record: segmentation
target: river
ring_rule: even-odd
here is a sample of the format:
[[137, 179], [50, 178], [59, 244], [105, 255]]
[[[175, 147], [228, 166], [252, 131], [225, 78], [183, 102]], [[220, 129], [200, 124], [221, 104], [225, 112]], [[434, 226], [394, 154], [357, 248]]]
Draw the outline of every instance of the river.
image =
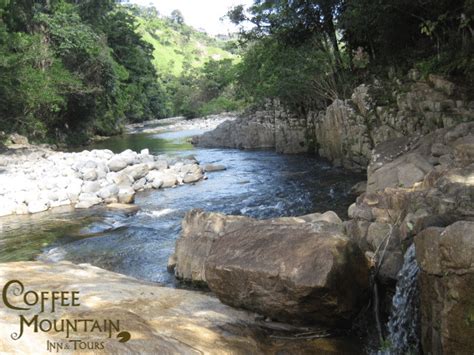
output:
[[174, 277], [166, 271], [167, 259], [172, 252], [181, 227], [181, 221], [187, 210], [197, 208], [229, 214], [239, 214], [259, 218], [302, 215], [314, 212], [335, 211], [344, 219], [348, 207], [355, 197], [349, 193], [351, 186], [365, 178], [332, 166], [328, 163], [314, 156], [296, 155], [281, 155], [268, 151], [249, 151], [195, 148], [187, 141], [190, 136], [201, 133], [197, 130], [171, 131], [164, 131], [160, 133], [140, 133], [114, 137], [91, 145], [88, 149], [109, 149], [117, 153], [127, 149], [138, 151], [147, 147], [151, 154], [194, 155], [201, 164], [213, 163], [225, 165], [228, 170], [206, 174], [209, 178], [194, 185], [186, 185], [170, 189], [146, 191], [137, 194], [136, 203], [141, 209], [135, 214], [109, 210], [99, 207], [84, 211], [52, 212], [38, 215], [3, 218], [0, 227], [0, 262], [41, 259], [51, 261], [67, 260], [77, 263], [88, 263], [106, 269], [149, 281], [171, 286], [177, 285]]

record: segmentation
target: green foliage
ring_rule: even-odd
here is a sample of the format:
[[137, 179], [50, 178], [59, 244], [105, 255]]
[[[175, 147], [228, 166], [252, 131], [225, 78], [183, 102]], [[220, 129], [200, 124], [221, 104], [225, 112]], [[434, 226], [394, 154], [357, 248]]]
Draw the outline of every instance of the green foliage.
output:
[[219, 112], [236, 110], [241, 108], [243, 104], [242, 100], [238, 100], [234, 88], [234, 83], [236, 79], [237, 69], [232, 60], [228, 59], [224, 59], [219, 61], [211, 60], [205, 64], [203, 68], [199, 70], [190, 68], [180, 77], [176, 80], [173, 80], [169, 90], [172, 97], [175, 112], [190, 118], [200, 116], [219, 113]]
[[18, 131], [35, 139], [80, 143], [92, 134], [113, 134], [121, 131], [121, 127], [125, 121], [138, 121], [167, 115], [164, 88], [160, 85], [153, 63], [152, 47], [142, 40], [135, 30], [134, 18], [111, 1], [93, 0], [76, 1], [54, 0], [42, 2], [23, 0], [8, 2], [3, 0], [0, 4], [0, 129], [7, 131]]
[[[150, 44], [153, 65], [159, 74], [159, 81], [163, 89], [161, 97], [161, 107], [167, 115], [183, 115], [187, 117], [193, 117], [220, 112], [239, 107], [243, 104], [236, 99], [233, 86], [236, 76], [235, 62], [239, 59], [229, 51], [231, 44], [226, 38], [218, 38], [212, 37], [185, 24], [182, 15], [179, 11], [173, 11], [170, 18], [162, 17], [153, 9], [136, 6], [127, 7], [129, 14], [134, 16], [136, 27], [135, 32], [140, 35], [143, 40]], [[233, 52], [238, 53], [234, 43]], [[131, 53], [127, 52], [125, 56], [130, 57]]]
[[405, 69], [417, 64], [429, 71], [458, 76], [472, 75], [474, 49], [472, 19], [474, 15], [474, 2], [470, 0], [442, 0], [438, 1], [410, 0], [395, 0], [383, 1], [361, 0], [346, 0], [339, 17], [340, 26], [344, 36], [344, 40], [350, 50], [355, 51], [360, 47], [367, 51], [374, 66], [393, 66]]
[[240, 42], [244, 49], [236, 84], [239, 93], [248, 101], [257, 103], [266, 98], [277, 98], [299, 111], [322, 106], [334, 98], [347, 98], [353, 86], [374, 76], [388, 76], [390, 72], [402, 73], [415, 66], [422, 68], [424, 72], [435, 72], [457, 77], [471, 83], [474, 71], [474, 47], [473, 36], [474, 0], [446, 0], [436, 1], [414, 0], [317, 0], [313, 1], [255, 0], [251, 7], [237, 6], [228, 13], [228, 17], [236, 24], [247, 24], [241, 27]]
[[241, 100], [237, 100], [234, 98], [229, 98], [224, 96], [220, 96], [202, 105], [199, 110], [198, 113], [199, 116], [204, 116], [226, 112], [230, 112], [242, 110], [245, 106], [245, 102]]
[[290, 45], [284, 44], [272, 37], [267, 37], [251, 44], [238, 67], [238, 91], [247, 101], [259, 103], [268, 98], [277, 98], [287, 105], [296, 110], [304, 110], [324, 107], [328, 101], [346, 96], [352, 85], [343, 79], [343, 70], [336, 71], [336, 59], [330, 49], [322, 44], [317, 38], [300, 45]]

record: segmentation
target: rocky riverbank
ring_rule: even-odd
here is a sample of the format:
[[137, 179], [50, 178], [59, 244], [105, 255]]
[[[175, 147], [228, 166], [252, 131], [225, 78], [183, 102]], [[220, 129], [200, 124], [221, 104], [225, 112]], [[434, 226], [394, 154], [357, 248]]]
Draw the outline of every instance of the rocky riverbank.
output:
[[111, 150], [96, 150], [71, 153], [54, 151], [47, 148], [29, 145], [22, 140], [21, 144], [14, 144], [0, 153], [0, 216], [32, 214], [46, 211], [53, 208], [68, 206], [78, 209], [83, 209], [102, 204], [128, 204], [133, 203], [136, 192], [141, 190], [167, 188], [189, 183], [194, 183], [205, 178], [204, 172], [194, 157], [182, 158], [171, 158], [165, 155], [155, 156], [145, 149], [138, 153], [128, 150], [116, 155]]
[[291, 112], [278, 102], [270, 101], [261, 109], [255, 112], [249, 112], [232, 122], [224, 122], [213, 131], [195, 137], [192, 143], [198, 146], [214, 148], [223, 147], [245, 149], [274, 149], [278, 152], [289, 154], [302, 153], [315, 153], [330, 160], [334, 165], [357, 171], [364, 171], [370, 162], [373, 149], [379, 144], [388, 140], [415, 134], [425, 135], [439, 128], [451, 127], [460, 123], [474, 120], [474, 101], [452, 83], [438, 76], [431, 75], [425, 80], [421, 80], [417, 71], [411, 71], [407, 78], [382, 84], [377, 81], [369, 85], [361, 85], [355, 89], [350, 100], [336, 100], [323, 111], [311, 111], [303, 115]]
[[[347, 211], [350, 219], [337, 228], [315, 221], [309, 216], [279, 220], [255, 221], [244, 217], [215, 215], [191, 212], [183, 222], [183, 233], [176, 245], [176, 253], [171, 262], [178, 278], [206, 283], [224, 303], [260, 312], [267, 316], [277, 318], [292, 310], [305, 309], [301, 312], [295, 311], [293, 322], [306, 321], [311, 314], [311, 305], [320, 306], [325, 304], [320, 294], [331, 295], [331, 286], [324, 283], [324, 293], [317, 292], [321, 277], [334, 266], [332, 257], [345, 250], [341, 244], [336, 252], [323, 245], [313, 248], [314, 240], [343, 240], [364, 255], [365, 259], [352, 264], [342, 255], [338, 258], [344, 266], [331, 272], [338, 287], [347, 283], [357, 291], [362, 288], [353, 274], [367, 263], [382, 291], [382, 313], [390, 313], [392, 290], [397, 281], [407, 248], [415, 241], [416, 247], [416, 258], [420, 266], [421, 320], [421, 344], [425, 353], [468, 353], [472, 350], [474, 335], [473, 309], [474, 217], [474, 122], [467, 122], [425, 133], [391, 139], [378, 144], [371, 153], [366, 190]], [[337, 306], [341, 300], [334, 293], [331, 306], [318, 311], [320, 319], [312, 318], [315, 323], [326, 321], [323, 316], [328, 311], [327, 319], [338, 320]], [[223, 128], [230, 133], [232, 123], [224, 123], [215, 133], [219, 137]], [[309, 288], [302, 298], [291, 287], [301, 291]], [[204, 140], [211, 139], [214, 133], [209, 133]], [[293, 240], [297, 234], [302, 242]], [[303, 242], [307, 234], [313, 237]]]
[[226, 121], [234, 121], [238, 116], [234, 113], [223, 113], [216, 115], [212, 115], [205, 117], [191, 119], [187, 119], [184, 117], [175, 117], [163, 119], [157, 119], [134, 124], [130, 124], [126, 126], [127, 133], [157, 133], [165, 131], [192, 130], [209, 131], [215, 129], [222, 123]]

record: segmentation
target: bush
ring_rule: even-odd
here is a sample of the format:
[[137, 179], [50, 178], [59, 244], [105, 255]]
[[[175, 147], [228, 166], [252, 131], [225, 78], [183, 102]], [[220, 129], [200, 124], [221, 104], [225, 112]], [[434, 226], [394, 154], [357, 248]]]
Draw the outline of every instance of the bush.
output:
[[200, 107], [199, 112], [199, 116], [204, 116], [226, 112], [238, 111], [244, 108], [246, 104], [242, 100], [238, 100], [221, 96], [211, 100]]

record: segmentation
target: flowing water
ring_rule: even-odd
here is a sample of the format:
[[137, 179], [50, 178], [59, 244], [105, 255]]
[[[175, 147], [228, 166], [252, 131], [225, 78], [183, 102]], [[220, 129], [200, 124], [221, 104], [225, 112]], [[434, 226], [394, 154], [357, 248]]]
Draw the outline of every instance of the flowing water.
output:
[[404, 264], [400, 271], [395, 293], [393, 300], [391, 315], [388, 324], [388, 328], [389, 334], [388, 338], [390, 345], [389, 354], [415, 354], [419, 353], [419, 328], [420, 324], [419, 317], [419, 293], [417, 284], [419, 269], [415, 256], [415, 245], [411, 244], [404, 257]]
[[238, 214], [261, 218], [301, 215], [314, 212], [333, 210], [344, 218], [349, 205], [355, 198], [349, 194], [350, 186], [365, 178], [331, 166], [326, 162], [311, 156], [288, 156], [266, 151], [248, 151], [213, 149], [195, 149], [187, 142], [187, 138], [199, 131], [182, 131], [157, 134], [135, 134], [112, 138], [93, 145], [87, 149], [107, 148], [117, 153], [129, 148], [137, 151], [148, 147], [153, 154], [194, 155], [202, 164], [215, 163], [226, 165], [227, 170], [208, 174], [209, 179], [193, 185], [186, 185], [171, 189], [147, 191], [136, 194], [136, 203], [140, 208], [139, 212], [132, 215], [99, 207], [89, 210], [22, 217], [18, 216], [2, 219], [0, 225], [0, 262], [39, 259], [52, 261], [67, 260], [77, 263], [89, 263], [106, 269], [154, 282], [173, 285], [175, 278], [166, 271], [167, 259], [174, 249], [175, 240], [179, 235], [183, 216], [189, 209], [198, 208], [230, 214]]

